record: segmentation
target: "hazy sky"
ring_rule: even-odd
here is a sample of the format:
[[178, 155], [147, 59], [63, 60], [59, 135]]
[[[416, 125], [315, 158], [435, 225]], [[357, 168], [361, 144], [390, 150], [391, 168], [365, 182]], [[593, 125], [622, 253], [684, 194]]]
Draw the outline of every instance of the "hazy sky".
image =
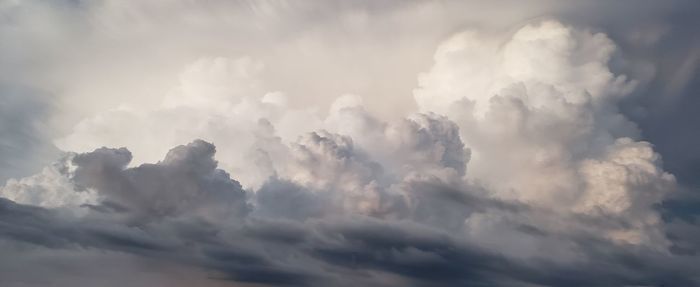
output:
[[700, 286], [700, 112], [700, 2], [690, 0], [490, 1], [79, 1], [0, 0], [0, 253], [0, 286]]

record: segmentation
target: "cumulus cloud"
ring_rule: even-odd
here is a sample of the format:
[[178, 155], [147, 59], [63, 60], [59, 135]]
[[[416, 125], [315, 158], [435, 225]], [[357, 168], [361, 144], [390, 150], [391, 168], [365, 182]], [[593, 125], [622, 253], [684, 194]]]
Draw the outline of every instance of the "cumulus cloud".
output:
[[[233, 59], [223, 58], [204, 58], [186, 66], [180, 77], [180, 82], [158, 107], [123, 106], [80, 121], [67, 136], [56, 141], [58, 146], [66, 150], [87, 152], [108, 143], [132, 148], [136, 158], [135, 163], [153, 162], [166, 153], [169, 147], [198, 138], [216, 142], [225, 147], [221, 152], [222, 165], [228, 170], [237, 173], [239, 178], [249, 185], [259, 185], [269, 174], [267, 169], [248, 165], [250, 158], [259, 157], [259, 150], [255, 147], [265, 141], [274, 146], [274, 140], [265, 137], [284, 136], [286, 140], [292, 140], [299, 134], [319, 127], [320, 121], [310, 109], [293, 109], [287, 106], [284, 93], [272, 91], [268, 92], [259, 87], [259, 73], [263, 65], [248, 58]], [[271, 134], [268, 129], [285, 131]]]
[[218, 163], [213, 159], [214, 145], [201, 141], [196, 141], [186, 146], [179, 146], [170, 150], [163, 161], [156, 164], [145, 164], [132, 168], [125, 168], [132, 158], [130, 152], [124, 148], [118, 149], [100, 148], [90, 153], [76, 155], [72, 161], [77, 167], [72, 178], [77, 187], [98, 190], [110, 207], [127, 212], [137, 217], [136, 221], [141, 221], [166, 217], [176, 217], [185, 211], [189, 214], [195, 214], [206, 219], [226, 220], [229, 216], [235, 218], [248, 212], [244, 193], [239, 183], [231, 179], [225, 171], [216, 168]]
[[96, 195], [90, 190], [84, 190], [76, 191], [73, 184], [70, 180], [70, 174], [74, 168], [71, 161], [73, 156], [69, 154], [49, 167], [45, 167], [40, 173], [21, 179], [10, 179], [5, 185], [2, 190], [2, 196], [13, 201], [24, 204], [46, 207], [60, 207], [67, 206], [76, 207], [86, 204], [95, 203]]
[[[29, 23], [57, 23], [54, 33], [70, 35], [74, 43], [55, 40], [58, 47], [74, 45], [85, 50], [84, 59], [70, 53], [32, 68], [46, 73], [35, 76], [43, 87], [56, 92], [57, 116], [42, 110], [44, 103], [28, 97], [26, 109], [41, 112], [38, 121], [2, 105], [10, 137], [3, 138], [0, 159], [16, 160], [8, 155], [26, 142], [22, 155], [54, 145], [65, 152], [37, 173], [23, 172], [0, 187], [0, 248], [10, 255], [0, 261], [0, 283], [12, 286], [72, 286], [125, 277], [130, 285], [281, 286], [698, 286], [696, 214], [672, 211], [675, 199], [687, 196], [686, 187], [664, 168], [661, 156], [627, 109], [653, 85], [654, 65], [626, 46], [655, 47], [669, 30], [652, 24], [628, 37], [603, 32], [567, 14], [576, 9], [593, 9], [584, 4], [536, 2], [538, 9], [569, 20], [536, 19], [528, 9], [512, 14], [492, 13], [492, 18], [450, 12], [468, 8], [490, 9], [490, 5], [444, 3], [320, 4], [218, 2], [202, 5], [173, 1], [145, 4], [107, 1], [93, 3], [31, 4], [9, 3], [0, 5], [14, 28], [27, 30]], [[115, 38], [155, 45], [153, 50], [112, 50]], [[35, 29], [24, 38], [0, 28], [0, 39], [44, 39]], [[73, 59], [77, 70], [59, 74], [52, 69]], [[54, 16], [42, 22], [28, 15], [33, 10]], [[15, 272], [25, 265], [42, 274], [33, 280], [28, 272]], [[24, 51], [0, 48], [19, 62]], [[412, 21], [412, 42], [401, 27]], [[306, 20], [311, 15], [338, 15], [327, 19]], [[85, 25], [84, 35], [67, 33]], [[398, 45], [384, 43], [384, 37], [394, 37]], [[104, 61], [103, 75], [92, 69]], [[56, 130], [45, 134], [42, 122]], [[657, 5], [641, 9], [649, 15]], [[141, 77], [132, 75], [142, 65]], [[106, 59], [101, 52], [119, 57]], [[420, 48], [405, 43], [425, 43]], [[368, 27], [384, 27], [370, 33]]]
[[[65, 193], [81, 192], [78, 187], [91, 188], [98, 194], [98, 203], [70, 207], [86, 209], [81, 213], [65, 213], [58, 209], [19, 204], [5, 199], [0, 202], [3, 230], [0, 234], [8, 246], [18, 245], [40, 257], [42, 253], [67, 259], [67, 254], [90, 261], [92, 250], [103, 250], [108, 253], [98, 258], [110, 262], [122, 256], [134, 256], [161, 266], [204, 269], [220, 280], [278, 286], [350, 286], [359, 283], [372, 286], [407, 284], [430, 286], [437, 284], [481, 284], [507, 286], [518, 284], [560, 285], [565, 284], [602, 284], [619, 285], [640, 283], [685, 284], [693, 280], [678, 269], [659, 263], [670, 259], [668, 254], [652, 250], [626, 247], [582, 231], [570, 232], [548, 229], [546, 219], [532, 220], [548, 211], [537, 211], [526, 205], [486, 197], [472, 186], [457, 187], [437, 179], [427, 181], [414, 178], [402, 183], [403, 195], [411, 198], [409, 207], [404, 207], [400, 218], [374, 213], [364, 214], [365, 209], [348, 209], [343, 214], [333, 196], [344, 196], [344, 190], [314, 190], [292, 180], [271, 179], [253, 194], [241, 190], [237, 182], [215, 166], [212, 145], [201, 140], [187, 145], [175, 147], [162, 162], [126, 168], [130, 155], [126, 149], [99, 149], [89, 153], [75, 155], [71, 161], [78, 167], [68, 177], [75, 188]], [[484, 229], [500, 228], [521, 240], [526, 236], [539, 242], [550, 241], [554, 247], [573, 249], [568, 260], [534, 250], [528, 262], [510, 252], [492, 250], [473, 237], [493, 234]], [[569, 218], [565, 222], [581, 225], [595, 225], [595, 220]], [[499, 216], [500, 225], [478, 219], [490, 214]], [[338, 164], [338, 157], [331, 157], [328, 164]], [[612, 268], [600, 269], [597, 264], [608, 264]], [[652, 264], [643, 266], [630, 263], [637, 261]], [[474, 220], [481, 220], [481, 226], [472, 225]], [[492, 237], [489, 241], [500, 240], [507, 237]], [[204, 280], [200, 284], [218, 284]], [[143, 181], [148, 176], [158, 180]]]
[[[503, 44], [473, 32], [464, 32], [452, 37], [440, 46], [435, 55], [436, 63], [430, 71], [422, 75], [415, 96], [421, 109], [444, 113], [455, 119], [465, 143], [471, 148], [474, 160], [469, 165], [470, 175], [484, 182], [498, 197], [514, 199], [567, 212], [623, 216], [641, 228], [613, 232], [608, 236], [635, 242], [658, 242], [663, 236], [652, 236], [647, 228], [660, 220], [652, 206], [661, 202], [665, 193], [673, 191], [674, 177], [661, 169], [659, 159], [648, 143], [634, 141], [638, 136], [638, 128], [619, 111], [617, 103], [632, 92], [637, 83], [623, 75], [616, 75], [608, 68], [616, 46], [606, 35], [575, 29], [555, 21], [548, 20], [527, 25], [513, 33]], [[658, 237], [654, 239], [641, 239], [647, 236]]]

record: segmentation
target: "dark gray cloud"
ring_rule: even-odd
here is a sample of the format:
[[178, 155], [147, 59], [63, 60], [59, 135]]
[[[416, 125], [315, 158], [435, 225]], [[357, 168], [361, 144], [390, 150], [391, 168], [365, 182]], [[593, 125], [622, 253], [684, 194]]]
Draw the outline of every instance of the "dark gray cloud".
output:
[[[127, 149], [103, 149], [73, 156], [74, 172], [66, 174], [81, 188], [95, 189], [101, 201], [98, 206], [84, 207], [86, 213], [78, 214], [62, 208], [45, 208], [20, 204], [0, 198], [0, 239], [10, 245], [21, 246], [29, 252], [65, 252], [86, 255], [101, 250], [121, 256], [132, 256], [164, 266], [171, 265], [207, 270], [212, 275], [198, 284], [206, 285], [247, 282], [269, 286], [393, 286], [407, 284], [414, 286], [690, 286], [700, 283], [695, 275], [695, 254], [648, 249], [612, 243], [588, 232], [557, 232], [536, 218], [538, 212], [524, 204], [484, 197], [478, 187], [454, 187], [438, 180], [410, 182], [408, 191], [418, 203], [401, 218], [389, 219], [373, 216], [349, 215], [321, 209], [328, 198], [326, 194], [312, 191], [288, 181], [272, 178], [254, 195], [247, 196], [238, 183], [216, 167], [213, 145], [200, 140], [172, 149], [162, 162], [127, 168], [131, 156]], [[460, 236], [456, 222], [468, 219], [474, 214], [494, 212], [515, 216], [504, 221], [515, 230], [514, 236], [564, 242], [576, 251], [576, 259], [561, 262], [541, 250], [541, 256], [529, 259], [513, 257]], [[13, 259], [4, 257], [0, 264], [12, 271]], [[56, 260], [69, 259], [65, 255], [57, 255]], [[11, 281], [9, 286], [25, 286], [18, 283]], [[69, 276], [53, 270], [55, 276]], [[587, 225], [603, 225], [588, 220]]]
[[[381, 286], [381, 273], [392, 274], [415, 286], [465, 285], [470, 286], [515, 286], [531, 284], [550, 286], [691, 286], [698, 283], [692, 272], [693, 266], [682, 266], [689, 260], [675, 259], [663, 253], [645, 253], [603, 242], [578, 240], [585, 255], [581, 262], [565, 264], [543, 261], [528, 261], [515, 259], [466, 243], [447, 233], [422, 225], [400, 221], [380, 221], [368, 218], [332, 219], [302, 223], [256, 221], [233, 236], [238, 240], [226, 242], [215, 231], [188, 244], [169, 244], [167, 238], [179, 235], [158, 233], [154, 230], [129, 231], [117, 226], [103, 226], [99, 228], [87, 222], [69, 224], [54, 218], [50, 212], [2, 200], [3, 238], [55, 249], [67, 249], [81, 252], [82, 248], [116, 251], [148, 258], [162, 264], [174, 262], [217, 271], [211, 280], [231, 280], [237, 282], [252, 282], [276, 286], [351, 286], [357, 282], [370, 286]], [[187, 229], [180, 225], [179, 233]]]
[[218, 163], [214, 160], [215, 147], [211, 144], [200, 140], [187, 145], [174, 148], [167, 154], [164, 160], [156, 164], [145, 164], [132, 168], [125, 168], [131, 160], [131, 153], [124, 148], [116, 149], [101, 148], [91, 153], [75, 155], [72, 162], [77, 166], [72, 179], [79, 188], [92, 188], [98, 190], [108, 203], [134, 216], [137, 222], [165, 217], [175, 217], [185, 212], [202, 216], [206, 218], [215, 218], [231, 216], [235, 218], [245, 215], [248, 211], [245, 194], [238, 182], [231, 179], [227, 172], [216, 168]]
[[255, 211], [256, 215], [263, 217], [282, 218], [300, 220], [308, 218], [321, 216], [329, 212], [334, 212], [330, 208], [331, 198], [327, 195], [315, 195], [305, 188], [289, 181], [275, 178], [271, 178], [255, 194], [256, 200], [259, 205]]

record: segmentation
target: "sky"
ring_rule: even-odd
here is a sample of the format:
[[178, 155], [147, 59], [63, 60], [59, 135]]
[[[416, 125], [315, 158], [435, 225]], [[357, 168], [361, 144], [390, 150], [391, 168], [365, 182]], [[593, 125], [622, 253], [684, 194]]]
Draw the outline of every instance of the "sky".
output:
[[690, 0], [368, 1], [0, 0], [0, 254], [0, 286], [383, 286], [700, 286], [700, 105], [700, 2]]

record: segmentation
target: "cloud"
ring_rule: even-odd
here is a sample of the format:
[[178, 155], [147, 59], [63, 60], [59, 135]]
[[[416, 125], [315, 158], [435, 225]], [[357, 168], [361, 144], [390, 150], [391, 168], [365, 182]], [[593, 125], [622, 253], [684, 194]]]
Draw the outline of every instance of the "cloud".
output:
[[617, 110], [617, 103], [632, 92], [637, 83], [623, 75], [615, 75], [608, 66], [617, 47], [606, 35], [573, 28], [555, 21], [547, 20], [520, 28], [502, 43], [474, 32], [464, 32], [450, 38], [438, 48], [435, 56], [436, 62], [429, 72], [422, 75], [414, 96], [422, 110], [444, 113], [454, 119], [466, 144], [472, 150], [473, 160], [469, 166], [470, 176], [483, 182], [500, 197], [520, 200], [539, 206], [548, 206], [566, 213], [609, 214], [625, 217], [641, 230], [628, 229], [610, 232], [609, 236], [620, 240], [663, 243], [662, 236], [649, 230], [659, 219], [653, 206], [661, 202], [665, 193], [674, 190], [675, 179], [661, 169], [659, 158], [647, 143], [634, 141], [638, 136], [638, 128]]
[[[214, 145], [200, 140], [173, 148], [160, 163], [128, 167], [131, 153], [125, 149], [102, 148], [68, 158], [74, 167], [60, 174], [71, 187], [62, 190], [65, 194], [92, 191], [94, 203], [78, 205], [29, 206], [2, 199], [2, 225], [5, 226], [0, 236], [11, 244], [25, 244], [29, 249], [48, 248], [49, 250], [102, 250], [147, 259], [161, 265], [187, 266], [210, 271], [220, 281], [247, 282], [273, 286], [348, 286], [358, 282], [373, 286], [404, 284], [431, 286], [435, 284], [478, 284], [509, 286], [516, 284], [692, 284], [691, 270], [675, 269], [654, 264], [646, 266], [630, 265], [630, 262], [681, 262], [655, 247], [633, 237], [620, 240], [608, 235], [633, 236], [619, 230], [640, 230], [635, 224], [640, 217], [621, 217], [616, 214], [592, 214], [576, 212], [563, 215], [561, 210], [496, 198], [491, 191], [457, 176], [460, 174], [448, 162], [440, 170], [451, 170], [449, 177], [441, 177], [433, 169], [412, 169], [404, 177], [383, 177], [380, 164], [369, 159], [367, 154], [357, 150], [349, 138], [326, 132], [310, 133], [288, 148], [296, 171], [304, 176], [290, 177], [289, 180], [273, 176], [254, 192], [244, 191], [236, 181], [216, 166]], [[637, 157], [639, 153], [654, 156], [644, 145], [623, 140], [620, 145], [631, 145], [638, 150], [610, 153], [611, 168]], [[419, 152], [439, 145], [414, 145], [426, 138], [427, 127], [405, 134], [416, 137], [405, 145]], [[434, 167], [442, 157], [420, 156], [406, 160], [413, 165], [421, 160]], [[454, 124], [443, 118], [443, 127], [452, 132], [442, 133], [441, 140], [455, 134]], [[29, 192], [47, 184], [41, 181], [23, 180]], [[655, 167], [642, 161], [635, 168], [656, 172]], [[37, 203], [52, 199], [53, 193], [39, 193]], [[654, 235], [657, 222], [651, 222], [643, 234]], [[431, 128], [434, 136], [444, 129]], [[600, 270], [602, 262], [612, 267]], [[578, 276], [576, 272], [584, 272], [591, 277]], [[17, 187], [9, 186], [12, 193]]]
[[[658, 71], [677, 71], [684, 76], [672, 84], [679, 95], [692, 86], [692, 64], [673, 70], [649, 51], [661, 47], [679, 28], [666, 17], [691, 4], [633, 4], [650, 22], [637, 26], [618, 16], [624, 4], [535, 1], [517, 9], [498, 9], [483, 3], [384, 2], [326, 3], [217, 2], [200, 5], [178, 1], [135, 3], [119, 1], [0, 4], [1, 40], [17, 40], [31, 48], [0, 47], [0, 66], [18, 67], [15, 73], [0, 80], [54, 93], [55, 99], [16, 96], [0, 84], [3, 137], [0, 158], [10, 163], [0, 178], [12, 176], [0, 189], [0, 248], [9, 255], [0, 260], [0, 282], [14, 286], [74, 286], [114, 280], [135, 286], [169, 285], [232, 286], [697, 286], [697, 217], [689, 188], [668, 171], [640, 116], [652, 91], [660, 91]], [[54, 145], [65, 151], [61, 156], [43, 154]]]
[[180, 76], [180, 82], [170, 94], [156, 107], [123, 106], [85, 119], [78, 123], [70, 134], [56, 141], [58, 146], [67, 150], [86, 152], [103, 146], [107, 143], [129, 147], [134, 150], [135, 163], [153, 162], [166, 153], [168, 147], [197, 138], [201, 138], [218, 143], [225, 148], [221, 151], [222, 165], [228, 170], [236, 173], [246, 185], [259, 186], [272, 172], [267, 165], [252, 166], [247, 163], [252, 159], [260, 156], [259, 144], [275, 145], [275, 137], [282, 136], [285, 141], [294, 140], [300, 133], [311, 131], [320, 125], [320, 120], [308, 109], [294, 109], [287, 106], [284, 93], [265, 90], [257, 84], [261, 65], [248, 58], [233, 59], [223, 58], [202, 58], [185, 67]]
[[212, 144], [199, 140], [184, 146], [179, 146], [170, 150], [163, 161], [156, 164], [145, 164], [132, 168], [125, 168], [132, 158], [130, 152], [124, 148], [118, 149], [101, 148], [89, 153], [76, 155], [72, 161], [77, 167], [72, 178], [77, 187], [98, 190], [101, 197], [110, 204], [124, 210], [131, 215], [137, 217], [136, 221], [145, 221], [166, 217], [176, 217], [183, 213], [194, 214], [208, 220], [224, 220], [229, 217], [236, 218], [246, 214], [248, 209], [245, 199], [245, 193], [238, 182], [231, 179], [225, 171], [216, 168], [218, 163], [213, 159], [215, 150]]
[[[667, 255], [646, 252], [640, 253], [607, 243], [579, 238], [584, 257], [576, 262], [564, 264], [545, 260], [527, 261], [517, 260], [463, 241], [460, 237], [425, 225], [403, 221], [381, 220], [358, 217], [339, 219], [330, 218], [301, 222], [254, 220], [241, 227], [229, 226], [230, 230], [212, 229], [195, 225], [162, 223], [136, 229], [118, 225], [108, 225], [104, 222], [90, 222], [97, 218], [68, 222], [57, 218], [49, 211], [2, 201], [3, 223], [15, 227], [22, 223], [22, 228], [3, 229], [3, 239], [19, 240], [25, 244], [37, 244], [50, 247], [54, 250], [67, 249], [77, 253], [95, 248], [146, 257], [162, 266], [171, 262], [205, 268], [216, 272], [215, 278], [280, 286], [316, 286], [320, 285], [347, 286], [361, 282], [368, 285], [379, 286], [406, 283], [421, 286], [433, 286], [437, 284], [482, 284], [500, 286], [535, 284], [557, 286], [565, 284], [606, 284], [613, 285], [648, 284], [694, 284], [678, 265], [664, 266]], [[84, 251], [74, 248], [75, 244], [90, 248]], [[600, 263], [609, 267], [602, 269]], [[206, 281], [201, 284], [216, 284]], [[551, 236], [545, 233], [538, 236]]]
[[85, 190], [76, 191], [73, 183], [70, 179], [70, 174], [74, 169], [72, 162], [73, 154], [66, 154], [63, 158], [52, 165], [44, 168], [40, 173], [21, 179], [10, 179], [1, 190], [3, 197], [19, 203], [40, 206], [49, 208], [69, 206], [76, 207], [86, 204], [94, 204], [97, 199], [97, 195], [91, 190]]

